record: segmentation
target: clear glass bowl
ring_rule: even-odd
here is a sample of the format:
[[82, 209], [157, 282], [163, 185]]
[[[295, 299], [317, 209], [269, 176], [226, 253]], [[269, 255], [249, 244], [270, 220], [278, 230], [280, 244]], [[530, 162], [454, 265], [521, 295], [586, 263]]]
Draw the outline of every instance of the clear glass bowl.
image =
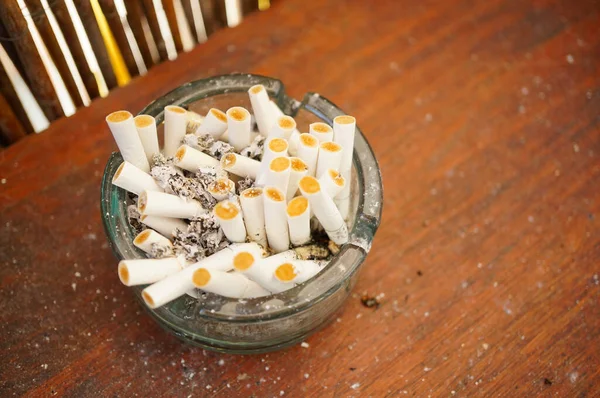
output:
[[[371, 148], [362, 133], [357, 129], [354, 152], [351, 191], [350, 239], [322, 272], [313, 279], [288, 291], [263, 298], [243, 300], [231, 299], [206, 293], [195, 299], [187, 295], [153, 311], [145, 305], [141, 296], [144, 286], [132, 287], [134, 295], [154, 319], [165, 329], [186, 342], [212, 350], [234, 353], [257, 353], [275, 350], [298, 343], [336, 317], [336, 313], [351, 292], [380, 222], [382, 210], [382, 184], [380, 170]], [[300, 131], [308, 131], [308, 123], [323, 121], [331, 125], [334, 117], [345, 113], [319, 94], [309, 93], [299, 102], [286, 96], [281, 80], [261, 76], [245, 74], [233, 74], [208, 78], [185, 84], [153, 102], [139, 113], [153, 115], [162, 131], [163, 109], [166, 105], [178, 105], [203, 115], [212, 107], [225, 110], [232, 106], [243, 106], [251, 110], [247, 89], [256, 84], [264, 85], [270, 96], [286, 114], [295, 117]], [[127, 196], [124, 190], [111, 184], [111, 180], [122, 160], [120, 153], [113, 153], [109, 159], [103, 176], [101, 194], [101, 211], [106, 234], [117, 259], [146, 258], [145, 254], [132, 244], [134, 233], [127, 220]]]

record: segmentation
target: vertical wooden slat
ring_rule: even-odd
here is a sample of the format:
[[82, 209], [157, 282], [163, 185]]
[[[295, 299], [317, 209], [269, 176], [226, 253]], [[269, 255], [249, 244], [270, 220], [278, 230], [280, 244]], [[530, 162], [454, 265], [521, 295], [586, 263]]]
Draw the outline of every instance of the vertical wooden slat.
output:
[[183, 46], [177, 23], [174, 6], [173, 5], [173, 0], [162, 0], [163, 7], [165, 11], [173, 37], [177, 53], [183, 52]]
[[58, 1], [51, 3], [52, 10], [58, 22], [67, 42], [89, 95], [92, 99], [99, 96], [99, 92], [98, 85], [94, 76], [90, 69], [79, 41], [72, 21], [70, 17], [64, 1]]
[[0, 140], [4, 146], [9, 145], [17, 141], [26, 135], [25, 129], [11, 107], [8, 100], [0, 93]]
[[160, 56], [161, 60], [167, 60], [168, 58], [166, 47], [160, 29], [154, 6], [152, 0], [142, 0], [142, 5], [149, 23], [151, 31], [158, 49]]
[[47, 117], [51, 121], [63, 116], [63, 112], [56, 93], [31, 36], [29, 33], [26, 22], [20, 9], [15, 1], [2, 1], [0, 4], [0, 18], [4, 25], [9, 36], [14, 39], [14, 44], [22, 64], [27, 66], [21, 71], [27, 76], [27, 80], [34, 83], [30, 87]]
[[83, 106], [83, 103], [74, 79], [73, 78], [55, 35], [49, 23], [40, 0], [25, 0], [27, 6], [37, 28], [40, 33], [49, 52], [62, 78], [73, 101], [77, 107]]
[[135, 59], [128, 41], [118, 13], [113, 0], [99, 0], [102, 10], [120, 50], [128, 70], [131, 76], [135, 76], [139, 74]]
[[243, 15], [246, 15], [250, 13], [258, 10], [258, 0], [241, 0], [242, 12]]
[[225, 0], [212, 0], [213, 12], [213, 17], [215, 22], [219, 29], [228, 27], [225, 3]]
[[[7, 103], [11, 105], [12, 110], [23, 127], [25, 133], [32, 133], [34, 130], [30, 122], [26, 112], [6, 72], [0, 64], [0, 93], [7, 102]], [[4, 46], [7, 43], [3, 43]]]
[[221, 20], [218, 15], [217, 2], [214, 0], [191, 0], [194, 1], [200, 1], [201, 8], [207, 33], [208, 37], [209, 36], [224, 26]]
[[153, 62], [149, 47], [144, 34], [142, 24], [142, 19], [144, 14], [140, 0], [130, 0], [125, 3], [128, 14], [128, 20], [139, 47], [141, 54], [148, 70], [153, 64]]
[[108, 88], [110, 89], [117, 86], [117, 81], [100, 31], [98, 26], [96, 20], [91, 4], [88, 0], [80, 0], [74, 2], [79, 14], [95, 54]]
[[7, 52], [16, 68], [20, 71], [24, 80], [29, 84], [28, 80], [28, 76], [22, 74], [22, 72], [24, 69], [14, 44], [14, 40], [10, 39], [10, 35], [6, 29], [0, 17], [0, 37], [6, 38], [6, 40], [2, 40], [2, 44], [6, 52]]

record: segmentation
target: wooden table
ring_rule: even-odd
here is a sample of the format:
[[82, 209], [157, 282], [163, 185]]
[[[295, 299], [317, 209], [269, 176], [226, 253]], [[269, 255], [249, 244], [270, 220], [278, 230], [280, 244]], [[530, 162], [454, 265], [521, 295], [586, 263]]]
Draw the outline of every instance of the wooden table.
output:
[[[68, 119], [61, 119], [42, 135], [29, 137], [0, 153], [0, 350], [0, 395], [133, 396], [422, 396], [598, 396], [600, 392], [600, 127], [600, 49], [599, 8], [593, 1], [507, 1], [324, 1], [280, 0], [269, 12], [253, 14], [240, 27], [216, 33], [208, 43], [161, 66]], [[107, 113], [123, 107], [135, 113], [151, 100], [187, 81], [237, 70], [280, 77], [295, 98], [310, 90], [324, 94], [357, 118], [381, 163], [385, 188], [384, 218], [359, 282], [338, 321], [307, 339], [308, 347], [297, 346], [280, 352], [253, 356], [222, 355], [187, 346], [165, 333], [148, 317], [116, 276], [116, 262], [104, 238], [99, 211], [99, 183], [105, 163], [115, 146], [103, 120]], [[359, 297], [362, 292], [385, 295], [378, 310], [362, 307]]]

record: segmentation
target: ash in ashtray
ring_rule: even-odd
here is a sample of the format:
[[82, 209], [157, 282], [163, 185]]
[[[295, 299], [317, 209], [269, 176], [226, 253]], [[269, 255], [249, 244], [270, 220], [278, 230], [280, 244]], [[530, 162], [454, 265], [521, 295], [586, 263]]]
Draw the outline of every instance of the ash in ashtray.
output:
[[191, 221], [186, 231], [177, 231], [174, 237], [173, 244], [176, 255], [184, 255], [187, 261], [196, 262], [228, 246], [228, 242], [219, 226], [218, 222], [212, 214], [208, 213], [200, 216]]

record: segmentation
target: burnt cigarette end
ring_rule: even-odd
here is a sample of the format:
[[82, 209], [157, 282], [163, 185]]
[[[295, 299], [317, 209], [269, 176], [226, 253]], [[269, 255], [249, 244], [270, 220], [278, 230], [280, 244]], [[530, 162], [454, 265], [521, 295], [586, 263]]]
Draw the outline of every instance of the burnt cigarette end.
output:
[[125, 264], [121, 262], [118, 267], [118, 273], [119, 277], [123, 284], [127, 285], [129, 282], [129, 272], [126, 265]]
[[288, 149], [288, 144], [286, 140], [281, 138], [275, 138], [271, 140], [269, 144], [269, 148], [274, 152], [279, 153], [279, 152], [283, 152]]
[[287, 209], [287, 213], [290, 217], [294, 217], [298, 216], [302, 214], [307, 211], [308, 205], [308, 200], [302, 196], [298, 196], [291, 200], [288, 204]]
[[355, 123], [355, 121], [356, 121], [354, 117], [349, 115], [341, 115], [343, 116], [338, 116], [335, 118], [334, 119], [334, 123], [341, 124], [348, 124]]
[[278, 190], [274, 188], [267, 188], [265, 192], [266, 196], [272, 200], [275, 201], [280, 202], [285, 200], [285, 196]]
[[302, 145], [309, 147], [316, 147], [318, 143], [318, 141], [314, 136], [304, 133], [300, 135], [300, 141]]
[[334, 142], [324, 142], [320, 144], [320, 148], [327, 151], [332, 152], [338, 152], [342, 150], [342, 147], [338, 144]]
[[235, 107], [233, 108], [232, 108], [227, 111], [227, 115], [234, 120], [239, 121], [244, 121], [248, 116], [248, 111], [243, 108], [239, 107]]
[[234, 218], [238, 215], [239, 211], [236, 205], [229, 201], [224, 201], [217, 204], [214, 209], [216, 216], [224, 220], [230, 220]]
[[229, 179], [221, 178], [212, 183], [209, 188], [209, 191], [216, 194], [223, 194], [231, 190], [231, 183]]
[[138, 210], [141, 212], [139, 213], [144, 213], [145, 210], [147, 205], [147, 194], [145, 191], [141, 193], [138, 199]]
[[313, 177], [309, 176], [305, 176], [300, 180], [299, 185], [300, 189], [308, 194], [312, 194], [316, 193], [320, 191], [320, 183]]
[[290, 129], [295, 128], [296, 124], [293, 118], [292, 118], [288, 116], [283, 116], [278, 119], [278, 123], [281, 128], [284, 129]]
[[314, 132], [321, 133], [328, 133], [332, 131], [331, 127], [330, 126], [326, 124], [321, 122], [317, 122], [312, 124], [312, 129]]
[[117, 123], [122, 122], [129, 119], [133, 117], [131, 113], [127, 111], [121, 110], [123, 111], [116, 111], [110, 114], [106, 117], [107, 122]]
[[226, 169], [235, 165], [236, 161], [236, 155], [232, 153], [229, 153], [222, 157], [221, 163], [222, 167]]
[[277, 267], [275, 271], [275, 275], [278, 280], [282, 282], [289, 282], [295, 279], [297, 275], [295, 271], [294, 266], [290, 263], [284, 263]]
[[227, 118], [225, 113], [217, 109], [213, 108], [209, 110], [217, 119], [223, 122], [227, 122]]
[[149, 307], [154, 308], [155, 306], [154, 300], [152, 298], [150, 294], [149, 295], [146, 291], [142, 291], [142, 296], [144, 300]]
[[173, 105], [165, 107], [165, 110], [168, 111], [181, 114], [185, 114], [186, 112], [186, 110], [178, 106], [174, 106]]
[[300, 172], [308, 170], [308, 167], [304, 161], [303, 161], [299, 158], [292, 158], [291, 161], [291, 166], [294, 171]]
[[246, 197], [247, 198], [254, 198], [259, 196], [263, 193], [262, 188], [256, 187], [252, 187], [254, 188], [249, 188], [245, 190], [242, 192], [242, 196]]
[[250, 92], [254, 94], [257, 94], [263, 90], [264, 90], [264, 86], [262, 85], [256, 85], [250, 88]]
[[134, 118], [135, 127], [139, 128], [143, 128], [148, 126], [154, 123], [154, 119], [152, 116], [146, 115], [139, 115]]
[[185, 146], [181, 146], [177, 151], [175, 154], [175, 157], [179, 162], [182, 161], [183, 157], [185, 156], [186, 150]]
[[192, 277], [192, 280], [195, 286], [200, 287], [206, 286], [209, 282], [211, 278], [211, 274], [210, 273], [207, 269], [203, 268], [199, 268], [199, 269], [195, 271]]
[[285, 157], [278, 157], [274, 159], [273, 159], [270, 164], [270, 169], [275, 172], [282, 172], [290, 168], [290, 162], [289, 158]]
[[253, 265], [255, 261], [254, 257], [251, 253], [247, 252], [240, 252], [234, 257], [233, 261], [233, 265], [236, 270], [240, 271], [244, 271], [248, 269]]
[[137, 235], [134, 240], [134, 244], [139, 244], [137, 245], [144, 243], [149, 237], [152, 231], [153, 230], [147, 229]]

